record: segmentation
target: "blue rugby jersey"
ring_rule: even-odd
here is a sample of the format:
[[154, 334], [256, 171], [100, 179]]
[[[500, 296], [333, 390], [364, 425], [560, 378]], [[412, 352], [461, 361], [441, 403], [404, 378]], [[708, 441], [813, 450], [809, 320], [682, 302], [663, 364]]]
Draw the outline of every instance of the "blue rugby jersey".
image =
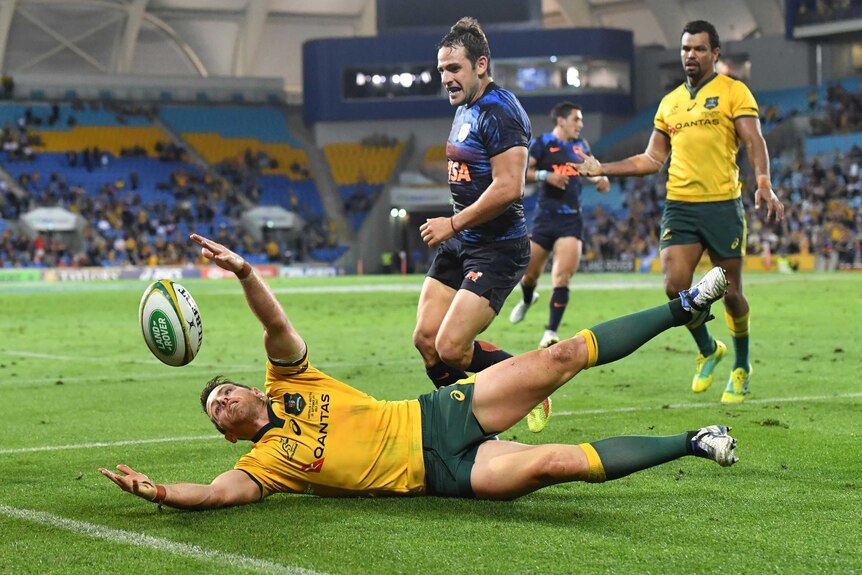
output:
[[556, 215], [576, 214], [580, 212], [580, 197], [582, 185], [577, 169], [569, 164], [574, 163], [582, 163], [582, 159], [575, 153], [575, 149], [579, 149], [586, 154], [591, 154], [589, 145], [586, 140], [578, 138], [572, 141], [561, 141], [551, 133], [544, 133], [540, 138], [533, 140], [530, 144], [530, 156], [536, 160], [535, 169], [565, 174], [569, 176], [569, 181], [565, 190], [556, 187], [545, 181], [536, 183], [539, 194], [536, 213], [537, 218]]
[[[529, 118], [517, 99], [513, 94], [492, 82], [481, 97], [472, 105], [462, 105], [457, 108], [446, 148], [449, 172], [448, 179], [456, 213], [473, 204], [492, 183], [491, 158], [515, 146], [529, 147], [531, 131]], [[462, 231], [457, 235], [461, 241], [478, 244], [524, 237], [527, 233], [523, 204], [520, 199], [511, 204], [505, 212], [493, 219], [477, 226]]]

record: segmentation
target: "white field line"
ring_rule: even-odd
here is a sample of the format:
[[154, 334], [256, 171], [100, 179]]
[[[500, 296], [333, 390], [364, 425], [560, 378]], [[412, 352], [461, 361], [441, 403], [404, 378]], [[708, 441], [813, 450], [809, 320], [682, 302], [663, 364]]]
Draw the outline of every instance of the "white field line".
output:
[[0, 505], [0, 515], [69, 531], [76, 534], [115, 543], [140, 547], [214, 564], [213, 569], [218, 570], [228, 567], [270, 574], [306, 575], [319, 575], [318, 572], [298, 567], [285, 565], [244, 555], [224, 552], [131, 531], [111, 528], [78, 520], [74, 520], [43, 512]]
[[[173, 437], [137, 440], [130, 440], [110, 442], [99, 442], [58, 446], [49, 446], [7, 449], [0, 449], [0, 454], [14, 454], [104, 447], [203, 440], [222, 439], [217, 435]], [[659, 406], [625, 407], [554, 412], [554, 416], [573, 416], [596, 415], [624, 413], [646, 411], [659, 411], [673, 409], [696, 409], [720, 407], [719, 403], [712, 402], [708, 403], [689, 403], [671, 404]], [[814, 396], [781, 397], [746, 400], [745, 405], [756, 404], [787, 403], [848, 399], [862, 398], [862, 392]]]
[[0, 454], [12, 454], [53, 451], [64, 451], [74, 449], [84, 449], [102, 447], [110, 447], [162, 443], [194, 441], [205, 440], [224, 439], [219, 435], [211, 435], [159, 438], [102, 442], [96, 442], [55, 446], [47, 446], [7, 449], [0, 449]]

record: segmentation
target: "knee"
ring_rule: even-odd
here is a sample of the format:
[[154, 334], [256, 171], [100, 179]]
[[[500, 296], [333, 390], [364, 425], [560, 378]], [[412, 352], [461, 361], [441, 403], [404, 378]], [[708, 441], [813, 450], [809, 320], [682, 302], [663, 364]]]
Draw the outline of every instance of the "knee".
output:
[[565, 288], [569, 287], [571, 277], [573, 273], [568, 272], [568, 273], [555, 273], [552, 280], [554, 288]]
[[457, 341], [440, 333], [437, 337], [434, 346], [437, 354], [443, 362], [450, 366], [462, 369], [467, 369], [470, 364], [469, 351], [472, 350], [472, 342], [466, 345], [463, 342]]
[[576, 372], [582, 369], [586, 366], [589, 354], [587, 343], [583, 336], [576, 336], [576, 337], [564, 340], [543, 350], [552, 370], [562, 373]]
[[417, 326], [413, 333], [413, 343], [417, 350], [424, 356], [435, 351], [435, 334], [431, 333], [420, 326]]

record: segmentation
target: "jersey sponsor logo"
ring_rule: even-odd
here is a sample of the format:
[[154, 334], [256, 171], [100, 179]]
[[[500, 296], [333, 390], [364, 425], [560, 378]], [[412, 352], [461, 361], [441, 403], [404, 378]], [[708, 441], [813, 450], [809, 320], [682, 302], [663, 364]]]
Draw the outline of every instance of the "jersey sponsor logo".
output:
[[474, 282], [475, 283], [482, 277], [483, 273], [484, 272], [470, 271], [465, 275], [466, 279], [468, 279]]
[[563, 175], [568, 176], [578, 176], [579, 174], [578, 170], [570, 163], [558, 165], [554, 164], [552, 167], [554, 173]]
[[454, 390], [450, 392], [450, 397], [455, 400], [460, 402], [465, 400], [465, 394], [459, 390]]
[[468, 136], [470, 132], [471, 127], [469, 123], [464, 123], [460, 128], [457, 137], [458, 142], [463, 142]]
[[661, 241], [665, 241], [670, 239], [672, 234], [671, 233], [671, 229], [669, 228], [665, 228], [661, 237]]
[[686, 111], [690, 111], [694, 109], [698, 103], [695, 101], [688, 107]]
[[713, 97], [709, 97], [705, 100], [704, 107], [708, 110], [718, 107], [718, 103], [719, 97], [717, 96]]
[[719, 125], [720, 121], [716, 118], [711, 119], [707, 118], [705, 119], [701, 119], [695, 120], [688, 122], [679, 122], [674, 125], [675, 131], [678, 131], [690, 127], [710, 125]]
[[306, 401], [299, 392], [294, 394], [285, 394], [283, 399], [285, 412], [296, 416], [300, 415], [306, 406]]
[[291, 440], [287, 438], [283, 438], [280, 442], [280, 446], [282, 450], [287, 456], [288, 460], [292, 460], [296, 452], [298, 445], [295, 441], [291, 441]]
[[455, 183], [463, 181], [471, 182], [471, 177], [468, 164], [449, 160], [448, 163], [448, 183]]
[[559, 147], [549, 147], [549, 151], [552, 153], [554, 153], [558, 152], [561, 148]]
[[316, 441], [318, 445], [313, 451], [314, 457], [318, 457], [322, 466], [322, 461], [325, 454], [326, 441], [328, 437], [329, 415], [330, 395], [325, 393], [320, 395], [320, 411], [318, 423], [319, 424]]
[[315, 461], [308, 463], [310, 464], [303, 465], [300, 469], [300, 471], [311, 473], [320, 473], [324, 464], [324, 458], [320, 458]]
[[300, 426], [299, 425], [294, 419], [290, 419], [290, 427], [294, 434], [298, 435], [302, 435]]

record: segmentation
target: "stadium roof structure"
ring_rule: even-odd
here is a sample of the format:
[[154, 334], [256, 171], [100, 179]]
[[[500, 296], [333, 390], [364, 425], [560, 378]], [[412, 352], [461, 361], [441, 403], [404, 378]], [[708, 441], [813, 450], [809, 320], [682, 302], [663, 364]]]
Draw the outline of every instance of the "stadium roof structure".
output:
[[[62, 0], [3, 0], [0, 4], [0, 67], [5, 75], [51, 73], [282, 77], [287, 89], [301, 90], [301, 45], [306, 40], [327, 37], [369, 36], [377, 34], [377, 0]], [[740, 40], [754, 35], [784, 33], [783, 0], [557, 0], [542, 0], [543, 25], [548, 28], [597, 26], [634, 30], [635, 45], [675, 46], [684, 23], [698, 18], [713, 21], [724, 41]], [[470, 12], [470, 0], [463, 0], [465, 13]]]

